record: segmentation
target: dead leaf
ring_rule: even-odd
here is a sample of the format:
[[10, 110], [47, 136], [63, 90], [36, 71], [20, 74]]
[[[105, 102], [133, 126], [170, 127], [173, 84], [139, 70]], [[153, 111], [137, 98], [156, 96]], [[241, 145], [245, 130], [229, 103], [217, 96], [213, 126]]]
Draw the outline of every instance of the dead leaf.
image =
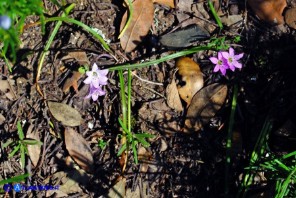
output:
[[65, 56], [60, 59], [65, 61], [73, 59], [75, 60], [81, 65], [86, 65], [84, 64], [89, 65], [90, 63], [90, 62], [85, 52], [86, 51], [71, 51], [69, 52], [68, 52], [66, 56]]
[[80, 72], [76, 71], [74, 71], [71, 77], [66, 80], [63, 86], [63, 92], [66, 93], [70, 90], [70, 87], [74, 87], [73, 88], [76, 92], [77, 94], [78, 92], [78, 83], [77, 85], [78, 80], [82, 77], [82, 74]]
[[172, 82], [168, 85], [166, 89], [167, 103], [169, 107], [179, 112], [183, 111], [183, 106], [181, 102], [181, 101], [177, 87], [177, 85], [174, 78], [173, 78]]
[[[153, 22], [154, 14], [154, 6], [152, 0], [137, 0], [133, 2], [133, 10], [134, 10], [131, 21], [128, 27], [124, 33], [120, 40], [121, 45], [125, 52], [129, 53], [130, 52], [136, 48], [137, 46], [143, 39], [148, 33], [151, 26]], [[126, 23], [127, 19], [127, 13], [129, 12], [126, 12], [123, 17], [120, 28], [122, 30], [124, 27]]]
[[2, 125], [5, 121], [6, 120], [4, 116], [0, 113], [0, 125]]
[[126, 192], [126, 178], [122, 177], [120, 177], [118, 182], [111, 188], [109, 190], [107, 197], [114, 198], [123, 198], [127, 196], [125, 196]]
[[209, 38], [210, 34], [202, 27], [196, 24], [193, 24], [181, 29], [179, 29], [174, 32], [166, 34], [160, 37], [160, 38], [159, 42], [164, 46], [170, 49], [175, 49], [184, 48], [190, 46], [195, 42], [199, 40], [203, 40]]
[[150, 161], [151, 157], [152, 159], [152, 153], [150, 152], [145, 148], [141, 146], [140, 148], [139, 146], [138, 153], [138, 159], [140, 163], [140, 172], [143, 173], [147, 173], [148, 167], [151, 162]]
[[286, 0], [248, 0], [248, 3], [256, 15], [262, 20], [269, 23], [274, 24], [283, 24], [284, 22], [283, 16], [282, 16], [284, 9], [287, 5]]
[[285, 15], [285, 21], [289, 27], [294, 28], [292, 29], [296, 29], [296, 7], [292, 8], [288, 8], [290, 9], [286, 10]]
[[139, 182], [137, 183], [140, 184], [136, 186], [135, 190], [133, 190], [130, 188], [129, 187], [126, 191], [126, 198], [140, 198], [138, 197], [144, 198], [148, 198], [149, 196], [148, 191], [149, 185], [147, 181], [145, 181], [143, 182], [141, 178], [139, 178]]
[[174, 1], [175, 0], [153, 0], [154, 3], [157, 3], [162, 5], [167, 6], [171, 8], [175, 8]]
[[189, 106], [191, 102], [192, 98], [196, 92], [200, 90], [203, 86], [203, 75], [198, 64], [188, 57], [181, 57], [176, 61], [176, 65], [178, 68], [178, 74], [182, 77], [182, 81], [186, 83], [184, 86], [179, 86], [178, 89], [180, 97], [187, 103], [187, 106]]
[[65, 137], [65, 142], [66, 148], [68, 151], [70, 155], [79, 166], [83, 169], [88, 172], [92, 172], [93, 170], [93, 157], [92, 152], [87, 142], [82, 136], [82, 135], [78, 133], [73, 129], [69, 127], [67, 127], [66, 126], [64, 135]]
[[[36, 167], [38, 163], [40, 157], [41, 149], [41, 145], [39, 144], [35, 144], [37, 145], [29, 145], [27, 146], [28, 150], [28, 153], [31, 160], [34, 166]], [[28, 139], [33, 139], [39, 141], [40, 141], [40, 137], [38, 131], [34, 130], [33, 131], [34, 125], [32, 124], [29, 125], [26, 135], [27, 140]]]
[[55, 193], [56, 197], [67, 197], [71, 194], [78, 193], [82, 192], [82, 188], [81, 190], [80, 185], [86, 186], [89, 185], [90, 177], [82, 170], [70, 169], [72, 170], [68, 170], [57, 172], [52, 175], [46, 179], [45, 179], [43, 183], [47, 184], [51, 183], [52, 180], [54, 185], [54, 186], [58, 186], [60, 187], [56, 190], [52, 190], [46, 191], [46, 197], [52, 196], [54, 192]]
[[0, 91], [4, 93], [5, 93], [5, 95], [8, 99], [12, 101], [16, 99], [16, 94], [15, 94], [13, 89], [9, 81], [7, 80], [0, 80]]
[[227, 86], [216, 83], [211, 85], [210, 85], [202, 89], [197, 93], [195, 94], [189, 107], [188, 108], [185, 121], [185, 125], [183, 130], [185, 133], [189, 133], [195, 131], [199, 131], [202, 127], [202, 125], [207, 123], [216, 113], [221, 107], [223, 105], [227, 95]]
[[82, 123], [82, 118], [80, 114], [77, 110], [73, 108], [68, 105], [62, 103], [54, 102], [48, 102], [48, 106], [51, 113], [56, 120], [60, 121], [63, 125], [68, 126], [73, 126], [71, 127], [78, 126]]

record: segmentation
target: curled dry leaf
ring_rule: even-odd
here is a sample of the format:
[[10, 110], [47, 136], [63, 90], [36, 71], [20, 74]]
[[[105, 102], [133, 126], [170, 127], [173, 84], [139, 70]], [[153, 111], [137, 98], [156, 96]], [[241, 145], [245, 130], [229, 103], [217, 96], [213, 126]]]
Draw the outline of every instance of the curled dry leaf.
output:
[[[154, 6], [152, 0], [135, 0], [133, 3], [133, 12], [131, 21], [129, 25], [120, 40], [121, 45], [125, 52], [130, 52], [136, 48], [137, 46], [143, 39], [148, 33], [151, 26], [153, 22], [154, 14]], [[122, 30], [124, 27], [126, 23], [127, 19], [127, 13], [129, 12], [126, 12], [123, 17], [120, 28]]]
[[154, 3], [157, 3], [162, 5], [167, 6], [171, 8], [175, 8], [174, 1], [175, 0], [153, 0]]
[[294, 28], [292, 29], [296, 29], [296, 7], [292, 8], [289, 8], [285, 13], [285, 21], [289, 27]]
[[73, 129], [69, 127], [67, 127], [66, 126], [64, 135], [65, 137], [65, 142], [66, 148], [68, 151], [70, 155], [79, 166], [83, 169], [88, 172], [92, 172], [93, 170], [93, 157], [92, 152], [87, 142], [82, 136], [82, 135], [78, 133]]
[[80, 72], [76, 71], [74, 71], [71, 77], [67, 78], [67, 79], [64, 84], [63, 87], [63, 92], [65, 93], [69, 92], [70, 88], [70, 87], [74, 87], [73, 88], [76, 92], [77, 94], [78, 90], [78, 81], [82, 76], [82, 74]]
[[185, 121], [185, 125], [183, 129], [184, 132], [187, 133], [198, 131], [202, 128], [202, 125], [208, 123], [209, 121], [223, 105], [227, 95], [227, 87], [228, 86], [215, 83], [204, 88], [197, 93], [195, 94], [189, 107], [188, 108]]
[[287, 6], [286, 0], [248, 0], [248, 3], [256, 15], [262, 20], [271, 24], [282, 24], [284, 23], [284, 19], [282, 15], [285, 7]]
[[177, 85], [174, 78], [173, 78], [172, 82], [168, 85], [166, 89], [167, 103], [169, 107], [179, 112], [183, 111], [183, 108], [180, 97], [178, 92]]
[[192, 60], [188, 57], [182, 57], [177, 60], [176, 65], [179, 68], [178, 73], [182, 78], [182, 82], [183, 80], [186, 84], [183, 86], [179, 86], [178, 89], [180, 97], [187, 103], [187, 106], [189, 106], [191, 102], [192, 98], [196, 92], [200, 90], [203, 86], [203, 75], [198, 64]]
[[[34, 166], [36, 167], [38, 163], [40, 157], [41, 149], [41, 145], [39, 144], [35, 144], [37, 145], [29, 145], [27, 146], [28, 150], [28, 153], [31, 160]], [[40, 141], [40, 139], [38, 131], [33, 130], [34, 126], [32, 123], [28, 128], [26, 135], [26, 138], [29, 139], [33, 139], [39, 141]]]
[[73, 126], [71, 127], [78, 126], [82, 123], [82, 118], [80, 114], [77, 110], [73, 108], [68, 105], [62, 103], [54, 102], [48, 102], [48, 106], [51, 113], [56, 120], [60, 121], [63, 125], [68, 126]]

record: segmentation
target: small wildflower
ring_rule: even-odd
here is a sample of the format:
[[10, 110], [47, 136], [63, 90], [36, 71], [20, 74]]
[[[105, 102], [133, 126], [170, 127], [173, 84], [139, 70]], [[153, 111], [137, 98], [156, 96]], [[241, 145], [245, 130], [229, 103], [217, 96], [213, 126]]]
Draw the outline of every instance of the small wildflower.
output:
[[101, 84], [102, 85], [106, 85], [108, 80], [108, 78], [106, 76], [108, 72], [108, 69], [100, 70], [98, 68], [97, 64], [95, 63], [92, 68], [92, 71], [87, 71], [86, 74], [88, 76], [84, 81], [85, 84], [89, 84], [96, 88], [99, 88]]
[[93, 102], [97, 100], [99, 96], [102, 96], [106, 94], [106, 93], [102, 88], [102, 86], [107, 84], [108, 79], [107, 77], [108, 69], [100, 70], [99, 70], [97, 65], [95, 64], [94, 64], [91, 71], [87, 71], [86, 73], [87, 77], [83, 82], [90, 85], [90, 89], [89, 94], [85, 97], [88, 98], [92, 98]]
[[92, 98], [93, 102], [94, 101], [98, 100], [98, 97], [101, 96], [105, 95], [106, 93], [102, 88], [102, 86], [100, 86], [97, 88], [91, 85], [90, 84], [90, 89], [89, 94], [84, 98]]
[[223, 57], [221, 52], [218, 52], [218, 58], [214, 57], [211, 57], [210, 60], [213, 64], [215, 64], [214, 72], [218, 72], [220, 69], [220, 72], [223, 74], [221, 75], [225, 75], [226, 73], [226, 69], [227, 71], [228, 67], [227, 63]]
[[1, 16], [0, 17], [0, 28], [2, 28], [6, 30], [10, 28], [11, 24], [12, 23], [11, 18], [7, 17], [9, 16], [3, 15]]
[[243, 57], [243, 53], [236, 55], [234, 54], [234, 50], [233, 48], [229, 48], [229, 52], [221, 52], [223, 57], [224, 58], [226, 59], [229, 69], [233, 71], [236, 69], [234, 68], [242, 68], [242, 64], [237, 61]]

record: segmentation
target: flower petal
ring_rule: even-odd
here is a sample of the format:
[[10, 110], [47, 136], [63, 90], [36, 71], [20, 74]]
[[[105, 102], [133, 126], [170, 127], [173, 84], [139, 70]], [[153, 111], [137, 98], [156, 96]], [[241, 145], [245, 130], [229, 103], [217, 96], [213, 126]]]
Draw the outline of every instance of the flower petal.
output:
[[233, 61], [233, 66], [237, 68], [242, 68], [242, 64], [236, 61]]
[[225, 76], [226, 72], [226, 69], [224, 67], [220, 67], [220, 70], [223, 76]]
[[[222, 54], [221, 60], [222, 58], [223, 57], [224, 59], [228, 59], [230, 56], [231, 55], [227, 52], [221, 52], [221, 56]], [[219, 59], [220, 59], [220, 58], [219, 57]]]
[[88, 76], [83, 82], [86, 84], [91, 84], [92, 80], [92, 77]]
[[231, 46], [229, 49], [229, 54], [232, 58], [234, 55], [234, 50]]
[[216, 65], [213, 71], [216, 72], [218, 72], [220, 67], [219, 65]]
[[97, 64], [95, 62], [92, 67], [92, 71], [95, 72], [97, 72], [98, 68]]
[[104, 70], [99, 70], [98, 73], [103, 76], [106, 76], [108, 74], [109, 70], [107, 69], [102, 69]]
[[233, 64], [229, 64], [231, 65], [228, 65], [230, 70], [233, 71], [235, 71], [235, 66], [234, 68]]
[[218, 59], [215, 57], [210, 57], [209, 59], [213, 64], [217, 64], [218, 63]]
[[244, 54], [245, 53], [240, 53], [242, 54], [235, 55], [234, 58], [236, 60], [238, 60], [242, 58]]

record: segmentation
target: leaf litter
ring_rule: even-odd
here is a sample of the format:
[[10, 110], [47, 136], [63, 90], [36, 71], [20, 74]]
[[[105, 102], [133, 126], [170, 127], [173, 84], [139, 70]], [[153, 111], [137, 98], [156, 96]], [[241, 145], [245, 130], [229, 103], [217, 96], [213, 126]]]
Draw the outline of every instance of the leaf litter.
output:
[[[183, 65], [178, 77], [173, 76], [177, 67], [174, 60], [137, 70], [141, 75], [141, 79], [133, 79], [132, 98], [132, 121], [134, 129], [156, 135], [149, 140], [151, 147], [138, 150], [149, 154], [149, 158], [139, 167], [129, 162], [124, 175], [121, 171], [116, 153], [118, 149], [118, 119], [121, 115], [116, 72], [109, 72], [110, 83], [106, 88], [106, 95], [95, 102], [85, 98], [87, 85], [79, 84], [84, 76], [77, 72], [77, 68], [85, 64], [90, 65], [97, 63], [101, 70], [114, 64], [99, 56], [105, 53], [97, 42], [90, 38], [87, 33], [70, 24], [62, 25], [57, 37], [45, 59], [39, 82], [44, 90], [44, 98], [38, 95], [34, 86], [34, 66], [38, 60], [37, 52], [44, 43], [39, 26], [32, 26], [24, 31], [21, 39], [24, 49], [31, 50], [32, 55], [20, 60], [14, 67], [13, 73], [8, 72], [3, 60], [1, 67], [3, 87], [1, 91], [0, 112], [2, 116], [1, 133], [3, 140], [14, 138], [14, 124], [15, 120], [30, 121], [25, 125], [28, 138], [31, 125], [37, 126], [32, 131], [37, 132], [44, 143], [42, 154], [28, 154], [34, 166], [26, 166], [33, 174], [30, 181], [40, 184], [61, 185], [59, 196], [75, 196], [96, 197], [110, 193], [115, 188], [121, 191], [120, 195], [161, 197], [172, 196], [180, 197], [184, 196], [193, 197], [197, 195], [214, 197], [223, 194], [223, 185], [215, 185], [223, 180], [223, 171], [225, 130], [224, 124], [228, 124], [228, 112], [230, 105], [228, 99], [232, 93], [232, 83], [238, 83], [241, 87], [239, 94], [241, 112], [240, 125], [236, 126], [233, 137], [235, 156], [245, 158], [245, 147], [256, 134], [250, 134], [253, 130], [252, 126], [257, 126], [269, 104], [277, 104], [279, 98], [281, 109], [277, 109], [280, 115], [284, 114], [280, 120], [290, 116], [286, 114], [286, 103], [287, 99], [281, 91], [291, 87], [294, 83], [288, 75], [295, 61], [288, 56], [295, 57], [291, 45], [295, 42], [288, 37], [296, 33], [289, 30], [284, 39], [271, 29], [266, 30], [262, 23], [255, 20], [253, 13], [244, 11], [250, 9], [239, 2], [235, 1], [228, 5], [222, 3], [219, 10], [215, 7], [221, 17], [226, 16], [225, 29], [219, 30], [206, 2], [186, 1], [176, 1], [176, 9], [172, 9], [175, 1], [146, 1], [149, 8], [149, 17], [140, 14], [140, 19], [133, 26], [146, 31], [131, 31], [128, 36], [133, 41], [121, 47], [118, 38], [121, 20], [125, 10], [119, 2], [106, 0], [93, 2], [82, 1], [69, 15], [103, 32], [106, 37], [111, 40], [111, 46], [116, 64], [133, 63], [157, 59], [179, 51], [159, 44], [159, 38], [162, 42], [165, 37], [170, 37], [170, 42], [175, 40], [175, 35], [184, 38], [179, 46], [197, 46], [208, 44], [211, 39], [218, 39], [225, 36], [225, 45], [246, 50], [242, 63], [247, 64], [242, 69], [224, 77], [212, 73], [212, 66], [208, 58], [214, 55], [212, 50], [197, 53], [186, 57]], [[22, 174], [18, 168], [18, 155], [0, 164], [6, 175]], [[194, 37], [197, 31], [195, 23], [204, 30], [205, 40]], [[56, 196], [57, 191], [35, 192], [39, 196]], [[242, 42], [233, 44], [227, 39], [235, 35], [240, 37]], [[35, 167], [37, 159], [31, 159], [33, 155], [44, 155], [44, 160]], [[234, 161], [234, 173], [238, 175], [241, 161]], [[273, 44], [276, 40], [284, 50], [284, 54]], [[69, 155], [74, 159], [73, 163], [80, 167], [69, 166]], [[61, 50], [70, 56], [60, 57], [56, 52]], [[47, 8], [55, 13], [55, 7], [48, 3]], [[98, 133], [102, 134], [99, 140], [91, 135]], [[39, 21], [32, 16], [28, 23]], [[65, 138], [56, 137], [56, 133], [64, 134]], [[296, 7], [288, 1], [288, 9]], [[22, 86], [18, 86], [17, 79], [23, 81]], [[180, 95], [186, 103], [180, 105]], [[158, 85], [150, 82], [160, 82], [167, 86]], [[75, 42], [67, 39], [75, 35]], [[288, 25], [289, 17], [285, 16], [285, 21]], [[258, 55], [261, 61], [254, 61]], [[182, 129], [191, 135], [181, 133]], [[6, 86], [7, 78], [11, 87]], [[264, 67], [264, 61], [268, 64], [268, 68]], [[253, 91], [258, 86], [261, 91]], [[268, 89], [270, 84], [274, 85], [272, 89]], [[1, 153], [9, 152], [11, 147]], [[135, 11], [140, 10], [135, 4]], [[87, 182], [82, 182], [85, 175]], [[48, 31], [53, 27], [49, 24]], [[289, 96], [293, 98], [293, 91]], [[290, 129], [288, 134], [293, 134]], [[128, 158], [128, 162], [134, 159]]]

